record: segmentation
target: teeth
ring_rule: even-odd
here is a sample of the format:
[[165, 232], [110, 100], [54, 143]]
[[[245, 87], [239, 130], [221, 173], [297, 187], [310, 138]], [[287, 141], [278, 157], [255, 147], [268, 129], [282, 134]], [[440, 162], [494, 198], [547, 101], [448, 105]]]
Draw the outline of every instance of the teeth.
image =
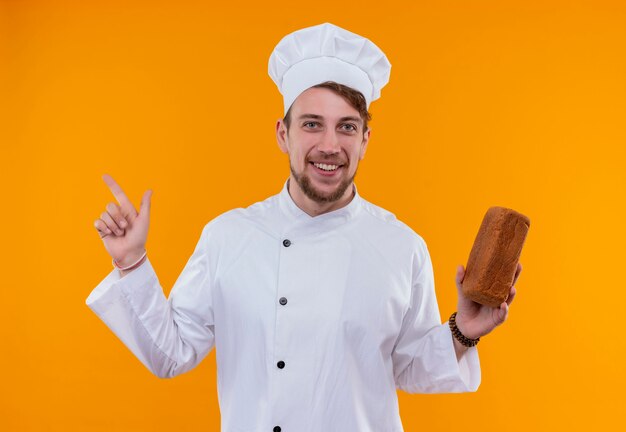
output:
[[338, 167], [338, 165], [332, 165], [320, 163], [314, 163], [315, 166], [323, 170], [328, 171], [333, 171], [337, 169]]

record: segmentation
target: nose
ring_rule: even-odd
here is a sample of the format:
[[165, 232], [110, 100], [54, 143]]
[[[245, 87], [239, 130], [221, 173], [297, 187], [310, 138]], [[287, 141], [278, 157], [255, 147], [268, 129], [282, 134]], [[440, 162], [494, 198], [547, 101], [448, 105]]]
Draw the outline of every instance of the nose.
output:
[[329, 155], [339, 153], [340, 149], [339, 140], [334, 130], [328, 130], [320, 137], [320, 141], [318, 142], [317, 149], [322, 153]]

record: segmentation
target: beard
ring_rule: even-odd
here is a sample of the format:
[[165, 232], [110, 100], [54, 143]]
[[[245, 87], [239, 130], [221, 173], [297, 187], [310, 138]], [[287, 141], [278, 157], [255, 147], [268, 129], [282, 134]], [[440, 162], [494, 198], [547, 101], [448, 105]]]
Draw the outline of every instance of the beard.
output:
[[349, 178], [342, 180], [335, 190], [328, 193], [325, 193], [317, 189], [313, 186], [309, 177], [304, 173], [300, 175], [294, 170], [293, 165], [290, 165], [291, 174], [307, 198], [308, 198], [317, 203], [331, 203], [336, 201], [343, 197], [348, 187], [352, 184], [356, 174], [356, 172]]

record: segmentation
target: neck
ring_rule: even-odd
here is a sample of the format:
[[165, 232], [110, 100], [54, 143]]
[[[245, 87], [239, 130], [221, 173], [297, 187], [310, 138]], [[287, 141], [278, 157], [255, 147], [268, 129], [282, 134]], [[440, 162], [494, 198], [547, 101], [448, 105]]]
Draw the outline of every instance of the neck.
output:
[[321, 202], [315, 201], [306, 196], [296, 181], [291, 176], [288, 181], [288, 191], [295, 204], [304, 212], [313, 217], [321, 215], [347, 206], [352, 200], [355, 195], [354, 183], [351, 184], [346, 190], [342, 197], [335, 201], [329, 202]]

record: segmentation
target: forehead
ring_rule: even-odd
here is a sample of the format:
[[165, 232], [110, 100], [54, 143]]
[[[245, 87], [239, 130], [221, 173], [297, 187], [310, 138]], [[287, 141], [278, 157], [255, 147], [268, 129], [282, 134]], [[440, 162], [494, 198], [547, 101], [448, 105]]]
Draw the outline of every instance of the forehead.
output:
[[353, 116], [360, 117], [358, 110], [351, 105], [342, 97], [329, 89], [323, 88], [309, 88], [299, 95], [294, 102], [291, 108], [293, 117], [296, 118], [303, 114], [312, 114], [324, 117], [329, 119]]

